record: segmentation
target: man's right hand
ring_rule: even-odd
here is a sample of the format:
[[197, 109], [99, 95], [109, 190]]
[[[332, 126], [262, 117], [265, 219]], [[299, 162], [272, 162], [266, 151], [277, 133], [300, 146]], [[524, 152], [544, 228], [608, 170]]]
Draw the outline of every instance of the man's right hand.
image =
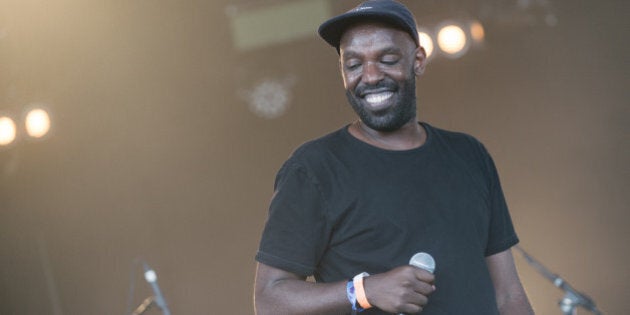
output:
[[[351, 307], [346, 294], [346, 281], [340, 281], [332, 283], [314, 283], [305, 281], [304, 277], [258, 262], [256, 275], [254, 304], [256, 315], [279, 314], [347, 314]], [[368, 302], [372, 305], [390, 313], [401, 313], [412, 314], [420, 312], [428, 300], [427, 296], [435, 290], [433, 284], [434, 276], [429, 272], [413, 266], [408, 265], [396, 268], [384, 273], [371, 275], [364, 278], [364, 288]]]
[[406, 265], [396, 268], [384, 273], [372, 275], [364, 278], [364, 286], [367, 299], [371, 305], [390, 313], [396, 313], [415, 314], [421, 312], [423, 308], [428, 302], [428, 296], [435, 291], [434, 280], [434, 275], [427, 271], [413, 266]]

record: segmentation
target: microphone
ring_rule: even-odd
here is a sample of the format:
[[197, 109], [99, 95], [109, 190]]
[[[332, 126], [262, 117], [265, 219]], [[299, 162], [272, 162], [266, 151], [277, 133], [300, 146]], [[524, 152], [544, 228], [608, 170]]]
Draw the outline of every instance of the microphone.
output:
[[[433, 274], [435, 270], [435, 266], [436, 267], [434, 258], [429, 254], [424, 252], [418, 252], [412, 256], [409, 262], [409, 265], [425, 270]], [[400, 313], [397, 315], [404, 315], [406, 314]]]
[[170, 311], [162, 294], [157, 282], [157, 276], [155, 271], [151, 268], [149, 266], [146, 262], [143, 262], [145, 280], [151, 285], [153, 292], [155, 296], [155, 302], [162, 311], [164, 315], [170, 315]]
[[411, 265], [427, 271], [433, 274], [435, 269], [435, 261], [433, 257], [429, 254], [424, 252], [420, 252], [413, 255], [410, 260], [409, 263]]

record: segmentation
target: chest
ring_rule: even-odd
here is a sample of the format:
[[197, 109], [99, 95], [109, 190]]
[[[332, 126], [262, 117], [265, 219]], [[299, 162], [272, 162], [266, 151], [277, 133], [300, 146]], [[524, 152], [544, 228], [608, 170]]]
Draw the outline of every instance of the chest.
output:
[[441, 159], [418, 159], [401, 162], [381, 161], [349, 168], [347, 176], [339, 177], [337, 194], [333, 193], [330, 219], [333, 226], [331, 238], [331, 248], [338, 253], [352, 257], [366, 253], [379, 253], [379, 256], [392, 258], [383, 262], [374, 262], [382, 265], [373, 267], [383, 270], [406, 263], [410, 255], [418, 251], [449, 250], [457, 251], [462, 247], [482, 253], [487, 240], [487, 232], [490, 220], [488, 206], [489, 194], [488, 185], [479, 169], [468, 164]]

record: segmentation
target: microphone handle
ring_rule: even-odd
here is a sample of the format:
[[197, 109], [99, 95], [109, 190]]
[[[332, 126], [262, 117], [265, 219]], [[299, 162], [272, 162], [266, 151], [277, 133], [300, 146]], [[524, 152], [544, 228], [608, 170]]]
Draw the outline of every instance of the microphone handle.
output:
[[[434, 272], [435, 266], [435, 262], [433, 258], [430, 254], [422, 253], [423, 252], [415, 254], [410, 260], [409, 264], [415, 267], [422, 269], [431, 273], [432, 275]], [[418, 256], [424, 256], [419, 261], [415, 259]], [[405, 315], [407, 314], [401, 313], [397, 314], [400, 315]]]

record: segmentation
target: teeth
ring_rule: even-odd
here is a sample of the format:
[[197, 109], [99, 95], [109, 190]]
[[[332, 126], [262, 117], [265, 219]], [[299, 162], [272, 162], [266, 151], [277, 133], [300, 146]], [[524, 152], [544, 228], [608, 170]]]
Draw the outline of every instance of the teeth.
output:
[[369, 94], [365, 96], [365, 100], [369, 103], [375, 104], [376, 103], [380, 103], [385, 101], [391, 97], [393, 96], [393, 92], [383, 92], [381, 93]]

